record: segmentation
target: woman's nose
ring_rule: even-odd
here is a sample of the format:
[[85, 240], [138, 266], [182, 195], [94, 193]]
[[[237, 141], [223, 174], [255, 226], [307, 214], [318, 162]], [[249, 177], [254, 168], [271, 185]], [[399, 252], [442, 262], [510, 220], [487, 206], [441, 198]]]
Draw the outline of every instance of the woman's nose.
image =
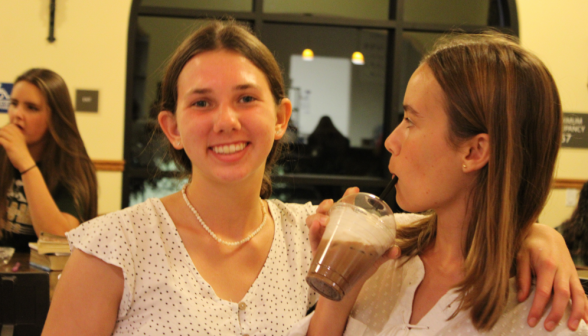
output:
[[399, 127], [397, 127], [387, 138], [385, 142], [385, 148], [393, 155], [391, 156], [398, 155], [399, 155], [400, 151], [400, 143], [398, 135], [399, 135]]
[[241, 127], [238, 114], [233, 108], [232, 106], [226, 105], [221, 105], [217, 113], [217, 117], [213, 129], [216, 132], [230, 132], [240, 130]]
[[23, 113], [22, 108], [15, 104], [10, 104], [8, 110], [9, 119], [11, 122], [16, 119], [21, 119]]

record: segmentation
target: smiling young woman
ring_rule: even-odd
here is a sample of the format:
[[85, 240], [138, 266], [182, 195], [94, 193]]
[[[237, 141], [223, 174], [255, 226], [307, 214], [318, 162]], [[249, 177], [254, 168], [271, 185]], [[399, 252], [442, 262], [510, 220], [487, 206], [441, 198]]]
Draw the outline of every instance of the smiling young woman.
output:
[[90, 331], [96, 334], [160, 334], [163, 330], [179, 334], [215, 334], [284, 335], [316, 301], [317, 296], [304, 281], [311, 257], [305, 220], [315, 209], [312, 205], [287, 204], [268, 199], [271, 194], [270, 171], [281, 149], [292, 107], [287, 98], [279, 67], [270, 51], [244, 27], [233, 22], [223, 23], [215, 21], [195, 32], [180, 45], [171, 59], [163, 78], [161, 107], [158, 119], [163, 132], [169, 142], [169, 151], [176, 163], [189, 178], [189, 182], [181, 191], [159, 199], [151, 199], [141, 204], [93, 220], [68, 234], [73, 251], [55, 293], [44, 331], [44, 335], [76, 335]]
[[[199, 179], [215, 180], [219, 183], [240, 181], [245, 182], [250, 178], [258, 180], [264, 175], [266, 161], [274, 143], [282, 137], [291, 106], [289, 100], [284, 97], [277, 106], [264, 73], [242, 55], [233, 51], [220, 50], [204, 52], [187, 62], [178, 79], [178, 99], [175, 114], [170, 111], [165, 111], [158, 116], [163, 129], [175, 150], [184, 150], [192, 163], [191, 175], [195, 185], [203, 183]], [[253, 180], [253, 184], [260, 183]]]

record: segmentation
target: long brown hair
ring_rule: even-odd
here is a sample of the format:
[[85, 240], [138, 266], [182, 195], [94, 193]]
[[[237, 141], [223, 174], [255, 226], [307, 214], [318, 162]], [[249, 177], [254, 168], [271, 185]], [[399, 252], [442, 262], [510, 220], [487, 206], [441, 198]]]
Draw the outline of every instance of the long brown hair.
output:
[[[249, 60], [265, 74], [276, 106], [285, 98], [285, 92], [283, 78], [279, 67], [273, 55], [265, 45], [251, 33], [248, 27], [230, 20], [226, 22], [214, 21], [200, 28], [187, 38], [183, 42], [177, 49], [170, 60], [164, 75], [161, 90], [161, 111], [169, 111], [175, 114], [177, 103], [177, 82], [180, 74], [187, 62], [195, 56], [203, 52], [223, 49], [236, 52]], [[284, 141], [276, 140], [267, 158], [260, 195], [264, 199], [270, 197], [272, 192], [271, 179], [271, 171], [285, 146]], [[169, 143], [168, 151], [177, 165], [184, 170], [184, 174], [190, 174], [192, 170], [192, 165], [184, 150], [177, 150]]]
[[[509, 292], [509, 280], [516, 254], [529, 227], [537, 219], [549, 193], [556, 159], [561, 139], [562, 115], [560, 99], [554, 80], [545, 65], [535, 56], [521, 47], [513, 37], [493, 32], [474, 35], [456, 34], [443, 38], [422, 62], [430, 68], [445, 94], [445, 108], [449, 121], [449, 142], [455, 145], [478, 134], [484, 133], [489, 135], [491, 145], [489, 162], [479, 173], [477, 182], [470, 194], [469, 220], [464, 255], [465, 278], [458, 286], [460, 306], [458, 311], [470, 309], [473, 323], [479, 330], [488, 330], [495, 324], [505, 308]], [[434, 240], [436, 233], [436, 214], [411, 227], [404, 228], [398, 233], [403, 253], [412, 256], [422, 253]]]
[[[45, 136], [47, 140], [39, 163], [43, 177], [52, 195], [60, 184], [72, 194], [80, 221], [85, 221], [97, 216], [97, 186], [95, 168], [87, 153], [77, 127], [74, 110], [67, 86], [63, 79], [55, 72], [45, 69], [31, 69], [22, 74], [15, 80], [15, 84], [21, 81], [25, 81], [35, 86], [39, 89], [46, 101], [50, 111], [50, 117], [48, 121], [48, 132]], [[13, 168], [4, 149], [0, 146], [0, 195], [6, 195], [14, 177]], [[0, 202], [0, 225], [4, 222], [7, 212], [7, 202]]]

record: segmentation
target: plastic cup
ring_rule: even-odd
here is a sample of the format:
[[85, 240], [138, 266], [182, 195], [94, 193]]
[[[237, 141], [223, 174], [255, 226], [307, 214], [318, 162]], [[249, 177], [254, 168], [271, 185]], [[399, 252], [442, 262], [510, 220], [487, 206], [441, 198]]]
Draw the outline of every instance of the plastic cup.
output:
[[0, 247], [0, 265], [6, 265], [11, 259], [15, 251], [15, 249], [11, 247]]
[[330, 220], [326, 227], [322, 238], [306, 279], [309, 285], [326, 298], [336, 301], [340, 301], [346, 293], [357, 281], [375, 262], [380, 256], [394, 244], [396, 233], [396, 225], [393, 213], [389, 206], [378, 197], [368, 193], [358, 193], [344, 197], [333, 205], [329, 212]]

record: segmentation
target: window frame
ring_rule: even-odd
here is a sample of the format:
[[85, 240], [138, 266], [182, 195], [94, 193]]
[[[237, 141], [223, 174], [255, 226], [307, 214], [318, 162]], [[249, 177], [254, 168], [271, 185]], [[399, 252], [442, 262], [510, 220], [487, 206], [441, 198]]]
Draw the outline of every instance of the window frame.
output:
[[[139, 178], [146, 179], [154, 178], [154, 174], [146, 168], [132, 167], [131, 147], [132, 141], [131, 134], [133, 101], [135, 58], [135, 45], [139, 16], [192, 19], [222, 19], [228, 16], [237, 20], [248, 22], [263, 42], [263, 26], [267, 23], [339, 27], [363, 29], [380, 29], [388, 31], [386, 59], [385, 88], [383, 131], [387, 136], [398, 124], [398, 107], [402, 98], [400, 69], [406, 61], [402, 59], [403, 51], [402, 38], [404, 32], [446, 33], [457, 28], [466, 32], [476, 32], [489, 27], [480, 25], [457, 25], [404, 21], [403, 15], [405, 2], [411, 0], [390, 0], [388, 20], [380, 20], [328, 17], [317, 15], [263, 13], [263, 0], [252, 0], [252, 8], [250, 12], [237, 12], [149, 6], [141, 6], [141, 0], [132, 0], [129, 24], [125, 104], [124, 147], [125, 168], [123, 172], [122, 201], [122, 208], [129, 206], [131, 179]], [[302, 185], [356, 186], [363, 187], [385, 187], [391, 176], [372, 177], [310, 174], [286, 174], [272, 176], [272, 182], [283, 182]], [[519, 37], [519, 27], [516, 0], [494, 0], [503, 11], [500, 16], [501, 26], [492, 28]], [[174, 172], [158, 172], [157, 177], [175, 176]], [[387, 167], [387, 161], [381, 163]]]

